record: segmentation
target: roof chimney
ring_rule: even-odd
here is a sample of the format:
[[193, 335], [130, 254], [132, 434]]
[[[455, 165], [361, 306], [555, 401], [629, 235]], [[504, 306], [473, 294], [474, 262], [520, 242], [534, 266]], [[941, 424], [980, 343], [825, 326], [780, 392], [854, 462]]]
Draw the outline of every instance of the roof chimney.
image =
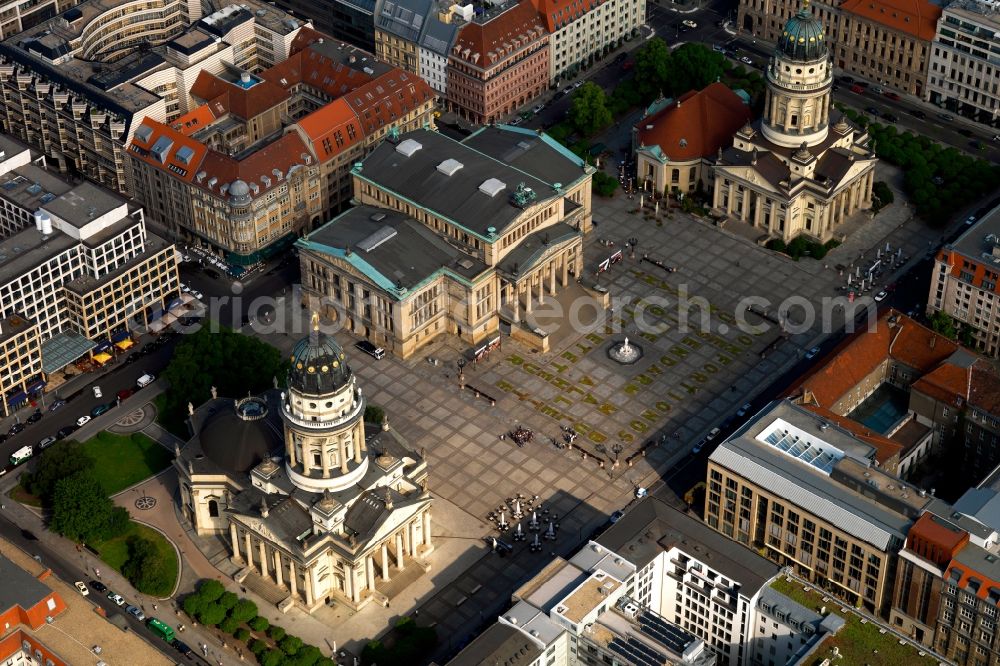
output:
[[933, 349], [935, 348], [937, 336], [936, 335], [932, 335], [932, 336], [929, 343], [930, 348]]

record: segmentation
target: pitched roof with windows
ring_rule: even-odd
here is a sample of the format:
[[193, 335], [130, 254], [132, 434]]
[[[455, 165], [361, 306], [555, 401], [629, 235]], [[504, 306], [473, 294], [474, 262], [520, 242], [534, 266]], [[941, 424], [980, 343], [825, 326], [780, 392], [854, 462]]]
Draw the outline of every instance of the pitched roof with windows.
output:
[[451, 56], [484, 70], [505, 61], [519, 51], [526, 45], [547, 37], [547, 32], [542, 19], [530, 0], [521, 0], [516, 4], [483, 22], [471, 22], [461, 28], [451, 52]]
[[300, 119], [297, 124], [308, 138], [313, 152], [322, 163], [363, 141], [365, 135], [356, 114], [344, 98], [340, 98], [328, 104]]
[[244, 88], [203, 70], [199, 74], [190, 91], [192, 97], [206, 103], [211, 103], [218, 108], [223, 108], [227, 111], [248, 120], [268, 110], [289, 99], [291, 94], [288, 90], [265, 79], [248, 88]]
[[388, 72], [346, 94], [344, 98], [354, 111], [368, 134], [373, 134], [398, 121], [409, 112], [434, 99], [433, 90], [420, 76], [395, 68]]
[[531, 0], [545, 22], [546, 28], [550, 33], [554, 33], [575, 21], [605, 2], [607, 0]]

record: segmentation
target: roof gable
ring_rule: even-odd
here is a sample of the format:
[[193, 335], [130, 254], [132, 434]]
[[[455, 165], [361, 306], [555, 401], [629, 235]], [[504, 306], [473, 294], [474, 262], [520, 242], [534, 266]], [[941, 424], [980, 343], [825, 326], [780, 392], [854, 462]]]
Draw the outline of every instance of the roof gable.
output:
[[547, 35], [544, 23], [530, 0], [522, 1], [485, 22], [472, 22], [463, 26], [452, 49], [452, 56], [482, 68], [487, 68], [502, 62], [528, 44]]
[[658, 146], [670, 161], [685, 161], [712, 156], [722, 147], [730, 143], [734, 134], [752, 118], [751, 110], [736, 93], [722, 83], [715, 82], [700, 91], [689, 91], [673, 103], [640, 121], [637, 125], [640, 144], [644, 146]]
[[919, 39], [929, 41], [933, 39], [936, 33], [937, 23], [942, 13], [941, 7], [925, 0], [846, 0], [841, 6], [842, 11], [879, 23], [891, 29], [911, 35]]

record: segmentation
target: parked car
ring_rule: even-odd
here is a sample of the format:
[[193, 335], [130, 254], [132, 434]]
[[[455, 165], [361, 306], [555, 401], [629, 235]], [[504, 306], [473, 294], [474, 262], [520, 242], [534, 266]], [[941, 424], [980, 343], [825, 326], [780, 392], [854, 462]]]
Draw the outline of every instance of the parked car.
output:
[[192, 289], [190, 293], [194, 296], [196, 300], [203, 301], [204, 297], [203, 293], [198, 290], [194, 289]]
[[102, 398], [103, 394], [100, 386], [96, 385], [92, 387], [93, 394], [95, 398]]
[[866, 113], [870, 114], [874, 117], [879, 117], [879, 111], [876, 107], [872, 106], [866, 108]]
[[714, 427], [708, 434], [706, 437], [706, 441], [712, 441], [716, 437], [717, 437], [720, 432], [720, 427]]
[[57, 441], [59, 440], [54, 436], [50, 436], [44, 438], [38, 442], [37, 447], [39, 450], [43, 450]]
[[695, 21], [688, 19], [682, 21], [682, 25], [689, 27], [687, 28], [695, 29], [697, 28], [697, 24]]
[[63, 399], [56, 399], [49, 407], [49, 411], [52, 412], [56, 411], [67, 404], [67, 401]]
[[90, 588], [92, 588], [100, 593], [105, 593], [108, 589], [106, 585], [99, 581], [95, 580], [91, 580], [88, 584]]
[[954, 120], [954, 116], [948, 113], [944, 112], [938, 114], [938, 118], [942, 120], [948, 121], [952, 121]]
[[693, 447], [691, 453], [695, 455], [699, 454], [707, 443], [707, 439], [703, 438]]
[[863, 89], [867, 89], [869, 87], [869, 83], [866, 81], [860, 80], [856, 80], [855, 84]]
[[846, 76], [843, 76], [839, 77], [840, 82], [841, 82], [846, 85], [850, 85], [855, 83], [855, 81], [853, 77], [844, 75]]
[[133, 605], [126, 606], [126, 612], [132, 615], [141, 622], [145, 620], [145, 614], [140, 608]]
[[85, 415], [77, 418], [76, 425], [79, 427], [81, 427], [90, 421], [91, 417], [89, 415]]
[[863, 87], [857, 84], [853, 84], [850, 89], [852, 93], [853, 92], [857, 94], [864, 94], [865, 90]]
[[89, 590], [87, 586], [81, 581], [75, 581], [74, 585], [81, 595], [85, 596], [89, 596]]
[[871, 91], [876, 94], [883, 94], [884, 92], [883, 88], [880, 86], [871, 86]]
[[882, 117], [886, 121], [892, 123], [896, 123], [900, 120], [895, 114], [889, 113], [884, 113]]
[[111, 406], [107, 404], [101, 404], [94, 407], [90, 412], [91, 417], [95, 418], [109, 411]]
[[27, 417], [26, 422], [30, 424], [38, 422], [42, 417], [42, 413], [40, 409], [36, 409], [32, 414]]
[[714, 44], [712, 48], [713, 48], [713, 50], [717, 52], [723, 53], [725, 52], [725, 48], [721, 45], [717, 44]]
[[736, 412], [736, 417], [743, 417], [748, 413], [751, 408], [751, 403], [747, 402]]
[[117, 400], [125, 400], [130, 397], [134, 394], [134, 389], [123, 389], [116, 394]]
[[356, 343], [354, 347], [378, 360], [382, 359], [385, 353], [384, 349], [375, 345], [367, 340], [363, 340]]
[[634, 60], [628, 59], [630, 60], [627, 60], [623, 63], [621, 68], [623, 71], [627, 71], [631, 70], [634, 66]]
[[[221, 274], [216, 270], [209, 268], [205, 268], [204, 272], [206, 276], [213, 279], [217, 279], [221, 277]], [[194, 292], [194, 290], [191, 291]]]
[[74, 425], [70, 425], [60, 429], [55, 436], [57, 440], [61, 440], [67, 437], [74, 432], [78, 427]]
[[971, 225], [975, 223], [977, 219], [977, 215], [969, 215], [965, 221], [966, 226], [967, 225]]
[[899, 101], [901, 99], [899, 95], [896, 93], [892, 91], [885, 91], [884, 96], [891, 100], [895, 101]]
[[610, 521], [612, 524], [617, 523], [624, 515], [624, 511], [618, 510], [613, 513], [610, 517]]
[[880, 302], [886, 299], [888, 295], [888, 292], [884, 290], [880, 290], [874, 297], [875, 302]]
[[520, 116], [518, 116], [510, 120], [509, 124], [512, 126], [517, 126], [521, 124], [522, 120]]
[[753, 65], [753, 63], [752, 59], [747, 56], [741, 56], [740, 61], [748, 65]]
[[532, 110], [533, 113], [537, 115], [538, 114], [542, 111], [544, 110], [544, 105], [540, 104], [535, 106]]
[[915, 109], [910, 113], [916, 118], [921, 119], [925, 119], [927, 114], [923, 111], [919, 109]]
[[193, 655], [193, 651], [187, 644], [181, 641], [175, 639], [171, 644], [182, 656], [189, 658]]
[[22, 423], [17, 422], [12, 424], [8, 432], [8, 435], [11, 436], [15, 435], [23, 431], [26, 426]]
[[810, 349], [805, 355], [805, 359], [811, 359], [815, 357], [820, 351], [820, 347], [817, 346]]
[[107, 594], [107, 598], [120, 607], [121, 606], [125, 605], [125, 601], [122, 596], [110, 590]]
[[155, 375], [150, 373], [146, 373], [137, 379], [136, 384], [138, 388], [143, 388], [147, 386], [152, 383], [156, 379]]

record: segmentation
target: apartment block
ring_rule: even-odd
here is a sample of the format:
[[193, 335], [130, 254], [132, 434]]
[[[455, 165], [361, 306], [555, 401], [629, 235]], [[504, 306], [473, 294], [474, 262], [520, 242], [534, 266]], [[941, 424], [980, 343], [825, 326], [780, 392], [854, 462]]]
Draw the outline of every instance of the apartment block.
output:
[[889, 605], [896, 558], [909, 529], [931, 497], [883, 470], [878, 463], [878, 449], [830, 420], [789, 401], [775, 401], [727, 439], [709, 456], [705, 518], [707, 525], [733, 539], [756, 549], [783, 566], [788, 566], [805, 579], [839, 597], [874, 614], [885, 614]]
[[156, 0], [141, 3], [112, 0], [88, 0], [47, 21], [0, 42], [0, 129], [44, 151], [54, 169], [82, 174], [109, 188], [129, 195], [131, 191], [124, 150], [144, 117], [167, 123], [192, 109], [190, 90], [200, 72], [221, 73], [229, 66], [253, 72], [285, 59], [302, 23], [268, 3], [251, 0], [203, 16], [201, 3], [194, 0]]
[[998, 100], [1000, 93], [1000, 41], [996, 38], [1000, 31], [1000, 11], [995, 3], [972, 0], [955, 0], [944, 5], [932, 46], [926, 98], [933, 103], [981, 122], [997, 126]]
[[276, 253], [344, 207], [351, 196], [350, 168], [391, 131], [410, 130], [432, 124], [434, 96], [428, 85], [417, 76], [378, 62], [368, 53], [324, 39], [321, 34], [310, 29], [301, 32], [288, 59], [256, 74], [230, 67], [218, 74], [200, 73], [190, 92], [199, 105], [168, 125], [146, 118], [135, 132], [128, 152], [136, 200], [145, 203], [152, 216], [175, 236], [223, 255], [231, 265], [248, 266]]
[[462, 5], [436, 0], [379, 0], [375, 10], [375, 52], [378, 58], [392, 65], [421, 76], [436, 92], [441, 101], [445, 98], [447, 86], [447, 72], [449, 55], [461, 25], [472, 18], [472, 5]]
[[0, 368], [0, 386], [4, 415], [46, 389], [51, 374], [93, 351], [97, 345], [118, 342], [129, 336], [129, 330], [143, 328], [160, 315], [179, 292], [175, 247], [146, 230], [142, 210], [117, 195], [87, 181], [73, 186], [44, 169], [44, 158], [7, 137], [0, 137], [0, 226], [5, 232], [0, 242], [0, 345], [6, 351]]

